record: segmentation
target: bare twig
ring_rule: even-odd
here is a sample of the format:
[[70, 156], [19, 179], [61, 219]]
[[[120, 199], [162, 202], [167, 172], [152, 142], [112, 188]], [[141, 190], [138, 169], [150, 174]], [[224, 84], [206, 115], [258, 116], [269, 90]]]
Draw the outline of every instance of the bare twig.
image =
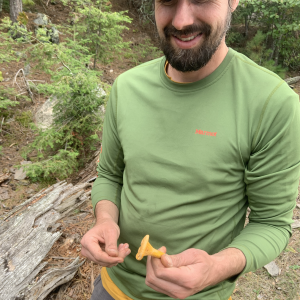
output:
[[31, 90], [27, 80], [23, 69], [20, 69], [16, 74], [13, 81], [13, 85], [16, 84], [17, 84], [20, 90], [21, 90], [21, 89], [17, 82], [17, 77], [20, 72], [22, 72], [24, 81], [28, 92], [29, 93], [29, 97], [30, 97], [33, 103], [35, 103], [33, 98], [33, 94]]
[[63, 62], [57, 54], [56, 55], [57, 59], [59, 59], [61, 63], [62, 63], [64, 67], [68, 69], [71, 74], [73, 74], [69, 67]]
[[1, 124], [0, 130], [0, 134], [2, 131], [2, 126], [5, 118], [3, 117]]
[[94, 276], [93, 267], [93, 263], [91, 260], [91, 293], [93, 293], [94, 287]]
[[34, 82], [32, 81], [45, 82], [45, 80], [29, 80], [29, 79], [26, 81]]
[[55, 259], [67, 260], [70, 259], [76, 259], [76, 257], [62, 257], [54, 256], [50, 256], [50, 258]]
[[20, 93], [17, 95], [15, 96], [19, 96], [28, 92], [23, 92], [21, 93]]

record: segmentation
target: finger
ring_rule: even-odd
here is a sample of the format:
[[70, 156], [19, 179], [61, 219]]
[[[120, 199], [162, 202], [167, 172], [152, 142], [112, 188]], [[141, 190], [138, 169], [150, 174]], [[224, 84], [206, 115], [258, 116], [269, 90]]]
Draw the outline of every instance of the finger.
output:
[[123, 244], [120, 244], [118, 250], [119, 255], [118, 256], [123, 258], [123, 259], [131, 253], [131, 251], [129, 247], [129, 244], [127, 243]]
[[176, 284], [171, 284], [167, 282], [161, 282], [161, 286], [163, 287], [160, 287], [152, 283], [147, 281], [147, 278], [145, 282], [147, 286], [148, 286], [154, 290], [160, 293], [165, 294], [172, 298], [177, 298], [175, 294], [177, 292], [178, 286], [174, 285]]
[[[156, 278], [163, 280], [170, 283], [173, 283], [184, 288], [191, 285], [197, 277], [197, 268], [200, 263], [194, 263], [186, 266], [174, 267], [176, 266], [170, 267], [169, 266], [168, 258], [172, 258], [179, 256], [179, 258], [175, 258], [174, 262], [179, 264], [188, 261], [189, 258], [181, 258], [181, 255], [171, 255], [169, 256], [165, 254], [160, 259], [154, 258], [149, 259], [149, 264], [147, 264], [147, 273], [152, 271], [154, 272]], [[196, 261], [195, 257], [189, 260], [194, 262]], [[206, 268], [203, 268], [203, 277], [205, 274]], [[192, 254], [192, 250], [187, 253]], [[160, 288], [164, 288], [160, 285], [159, 286]], [[167, 265], [167, 267], [164, 266]]]
[[117, 257], [118, 255], [118, 251], [117, 242], [119, 235], [118, 231], [114, 228], [109, 228], [104, 232], [105, 248], [105, 252], [109, 255], [113, 257]]
[[210, 256], [204, 251], [197, 249], [189, 249], [175, 255], [168, 255], [166, 254], [161, 257], [161, 261], [164, 266], [168, 268], [173, 267], [178, 267], [196, 264], [196, 263], [200, 263]]
[[[180, 286], [176, 283], [170, 282], [156, 276], [156, 275], [153, 268], [153, 261], [159, 261], [159, 259], [148, 256], [147, 261], [147, 270], [146, 279], [145, 283], [150, 287], [156, 291], [167, 295], [171, 297], [172, 298], [178, 298], [178, 295], [183, 295], [183, 293], [187, 293], [188, 291], [187, 289], [181, 286]], [[165, 268], [161, 263], [161, 268]]]
[[121, 263], [125, 260], [121, 257], [112, 257], [108, 255], [108, 254], [101, 250], [97, 253], [91, 253], [88, 249], [82, 248], [82, 252], [81, 250], [82, 255], [93, 261], [98, 264], [105, 267], [111, 267], [118, 264], [119, 263]]

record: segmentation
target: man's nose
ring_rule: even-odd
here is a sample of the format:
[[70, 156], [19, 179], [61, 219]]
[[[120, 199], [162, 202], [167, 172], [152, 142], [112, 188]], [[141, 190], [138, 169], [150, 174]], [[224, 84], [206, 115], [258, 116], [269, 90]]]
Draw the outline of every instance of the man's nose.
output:
[[179, 0], [176, 9], [175, 14], [173, 17], [172, 24], [177, 30], [181, 30], [190, 25], [194, 24], [194, 20], [193, 7], [189, 0]]

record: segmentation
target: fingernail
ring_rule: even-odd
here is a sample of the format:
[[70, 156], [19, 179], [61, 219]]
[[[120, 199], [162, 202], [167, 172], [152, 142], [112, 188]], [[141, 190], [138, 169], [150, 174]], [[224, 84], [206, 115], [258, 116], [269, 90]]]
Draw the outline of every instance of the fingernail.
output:
[[107, 250], [111, 253], [117, 253], [117, 250], [115, 249], [109, 249]]
[[129, 244], [125, 244], [124, 249], [129, 248]]
[[173, 265], [171, 257], [169, 255], [165, 254], [164, 257], [165, 255], [165, 259], [167, 263], [168, 268], [169, 267], [172, 267]]
[[127, 250], [125, 254], [128, 255], [131, 253], [131, 250]]

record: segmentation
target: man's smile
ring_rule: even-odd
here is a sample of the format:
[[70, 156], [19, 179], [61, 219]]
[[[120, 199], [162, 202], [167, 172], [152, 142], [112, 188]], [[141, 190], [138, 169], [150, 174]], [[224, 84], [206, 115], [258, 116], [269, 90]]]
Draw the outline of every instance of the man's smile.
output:
[[192, 48], [197, 45], [201, 38], [202, 38], [203, 34], [202, 32], [198, 33], [194, 33], [187, 35], [172, 35], [172, 37], [175, 43], [179, 48], [184, 49], [188, 49]]

